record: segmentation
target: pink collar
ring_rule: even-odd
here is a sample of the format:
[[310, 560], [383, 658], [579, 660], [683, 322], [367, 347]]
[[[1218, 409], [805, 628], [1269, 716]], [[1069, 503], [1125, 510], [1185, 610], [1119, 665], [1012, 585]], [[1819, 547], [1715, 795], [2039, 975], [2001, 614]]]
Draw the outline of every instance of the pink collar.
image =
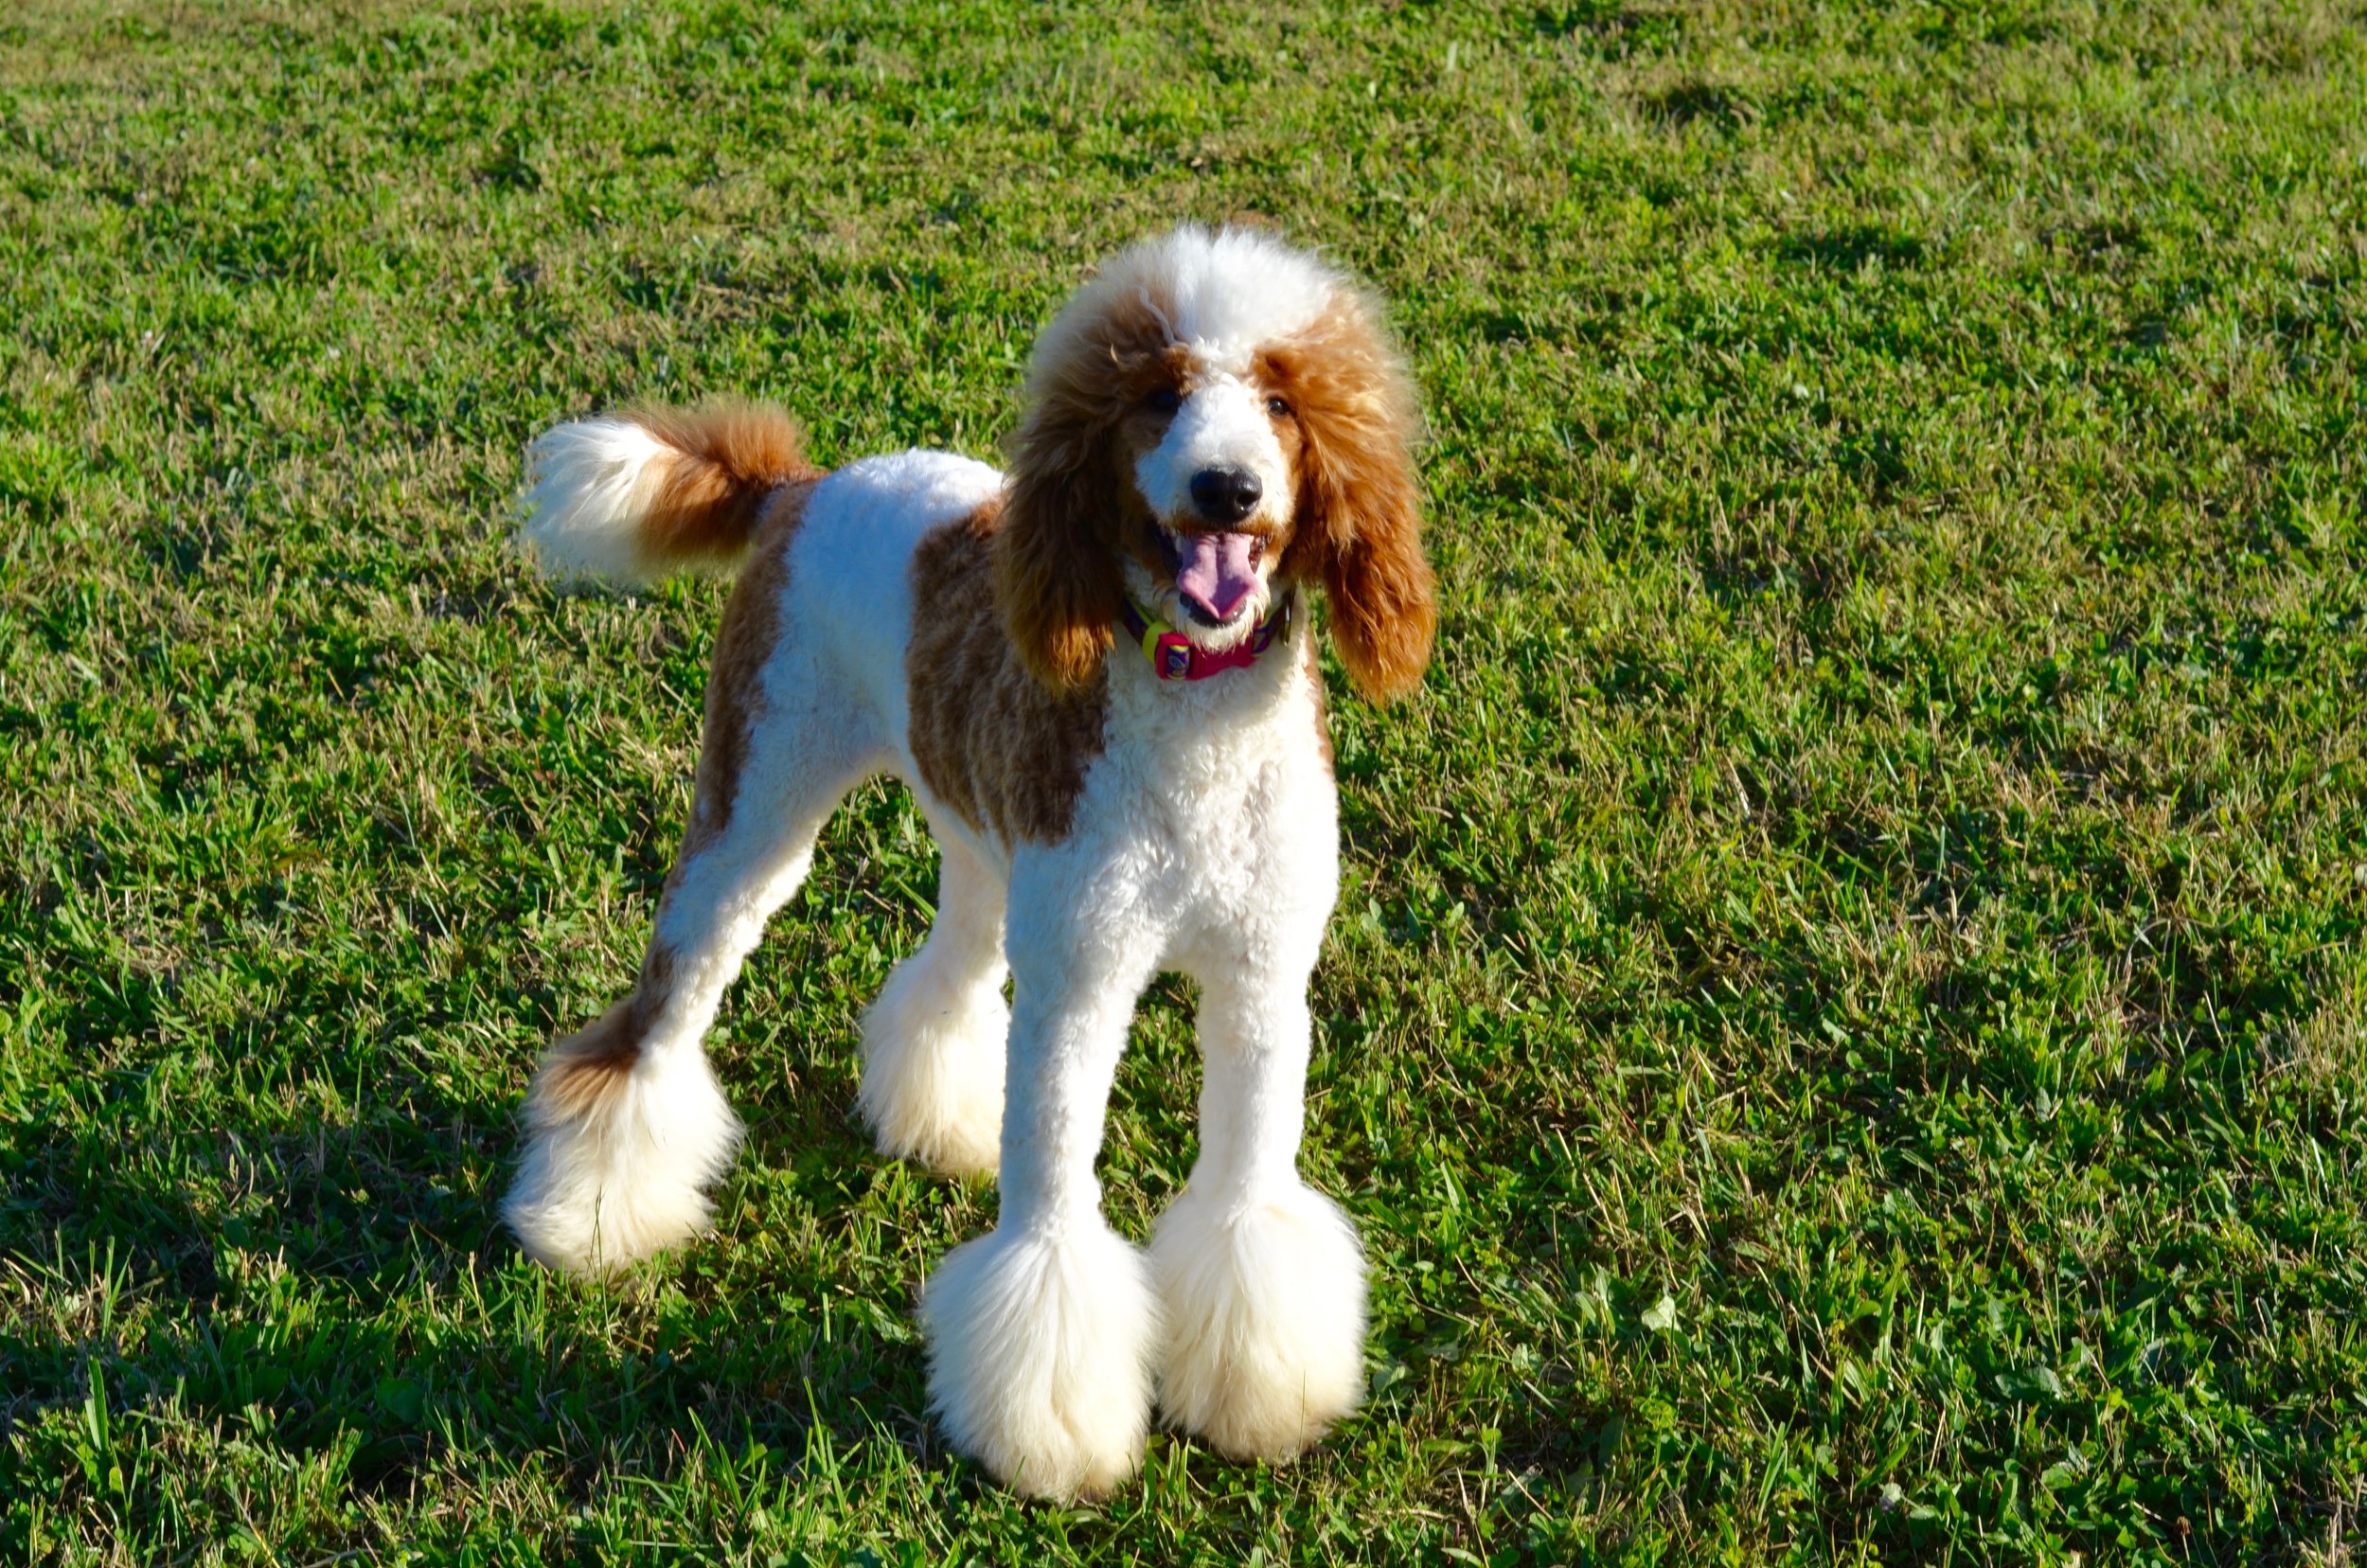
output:
[[1122, 601], [1121, 622], [1149, 661], [1156, 675], [1163, 682], [1203, 680], [1223, 671], [1251, 666], [1288, 631], [1295, 593], [1286, 594], [1269, 615], [1241, 644], [1221, 652], [1207, 652], [1166, 623], [1144, 613], [1129, 597]]

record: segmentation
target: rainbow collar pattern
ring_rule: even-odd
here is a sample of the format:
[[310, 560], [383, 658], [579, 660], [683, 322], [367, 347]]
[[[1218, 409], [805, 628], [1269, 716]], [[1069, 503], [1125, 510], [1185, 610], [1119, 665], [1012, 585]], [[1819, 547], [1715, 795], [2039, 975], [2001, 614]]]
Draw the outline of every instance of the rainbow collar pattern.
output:
[[1221, 652], [1205, 651], [1167, 623], [1145, 613], [1128, 597], [1122, 600], [1121, 622], [1148, 659], [1157, 678], [1164, 682], [1199, 681], [1226, 670], [1249, 667], [1287, 633], [1296, 594], [1285, 593], [1264, 621], [1238, 645]]

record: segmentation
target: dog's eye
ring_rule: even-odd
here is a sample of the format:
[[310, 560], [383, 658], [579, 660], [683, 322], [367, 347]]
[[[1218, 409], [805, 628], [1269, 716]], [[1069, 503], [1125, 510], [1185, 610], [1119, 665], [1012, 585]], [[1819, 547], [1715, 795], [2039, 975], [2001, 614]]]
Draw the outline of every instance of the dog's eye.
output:
[[1183, 400], [1181, 395], [1172, 385], [1152, 391], [1145, 400], [1145, 407], [1161, 414], [1173, 414], [1179, 410]]
[[1266, 409], [1271, 416], [1277, 418], [1289, 418], [1294, 413], [1288, 401], [1278, 395], [1267, 399]]

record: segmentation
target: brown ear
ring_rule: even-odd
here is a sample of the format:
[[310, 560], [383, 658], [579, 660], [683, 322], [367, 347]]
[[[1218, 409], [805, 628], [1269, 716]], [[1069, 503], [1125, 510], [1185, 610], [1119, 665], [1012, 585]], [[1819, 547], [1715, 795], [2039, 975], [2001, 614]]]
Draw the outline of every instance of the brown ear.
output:
[[1030, 360], [1028, 414], [1010, 443], [1013, 476], [994, 550], [994, 588], [1005, 625], [1030, 673], [1057, 693], [1073, 690], [1095, 678], [1112, 641], [1124, 597], [1119, 540], [1123, 508], [1130, 492], [1112, 457], [1115, 421], [1167, 374], [1168, 316], [1146, 270], [1157, 258], [1140, 246], [1114, 260], [1075, 295], [1041, 335]]
[[1320, 568], [1329, 604], [1332, 634], [1344, 666], [1360, 691], [1374, 702], [1387, 702], [1416, 687], [1429, 662], [1435, 624], [1433, 576], [1420, 545], [1416, 493], [1410, 468], [1395, 467], [1384, 472], [1366, 473], [1326, 487], [1328, 498], [1320, 504], [1331, 515], [1326, 529], [1333, 539]]
[[1286, 389], [1303, 436], [1298, 536], [1329, 600], [1332, 634], [1344, 665], [1358, 689], [1372, 701], [1386, 702], [1417, 686], [1429, 659], [1435, 625], [1433, 578], [1420, 541], [1418, 489], [1409, 452], [1417, 426], [1411, 383], [1362, 300], [1348, 296], [1311, 334], [1267, 355], [1266, 374]]
[[1013, 444], [1015, 474], [993, 546], [993, 592], [1006, 629], [1029, 672], [1055, 692], [1072, 691], [1092, 680], [1111, 646], [1124, 586], [1112, 539], [1112, 488], [1102, 434], [1078, 410], [1041, 401]]

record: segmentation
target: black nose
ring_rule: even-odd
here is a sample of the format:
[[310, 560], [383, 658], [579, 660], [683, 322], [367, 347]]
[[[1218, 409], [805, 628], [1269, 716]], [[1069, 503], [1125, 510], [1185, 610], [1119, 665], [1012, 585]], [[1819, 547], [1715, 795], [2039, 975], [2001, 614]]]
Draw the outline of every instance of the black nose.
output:
[[1247, 470], [1235, 468], [1210, 468], [1193, 474], [1188, 487], [1195, 506], [1203, 518], [1216, 523], [1238, 522], [1252, 514], [1263, 491], [1257, 476]]

